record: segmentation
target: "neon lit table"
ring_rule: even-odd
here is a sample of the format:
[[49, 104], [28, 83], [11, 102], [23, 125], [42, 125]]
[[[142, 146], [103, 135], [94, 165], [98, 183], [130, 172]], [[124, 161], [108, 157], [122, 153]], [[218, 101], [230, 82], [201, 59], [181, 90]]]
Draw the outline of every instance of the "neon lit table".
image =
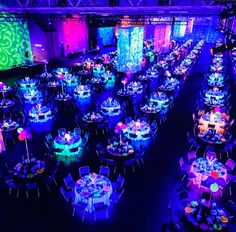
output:
[[72, 96], [70, 94], [60, 93], [58, 94], [57, 95], [55, 99], [58, 101], [63, 102], [65, 102], [71, 100], [72, 100]]
[[23, 95], [26, 100], [27, 103], [35, 103], [41, 101], [42, 101], [42, 93], [39, 91], [34, 89], [32, 90], [28, 90], [23, 94], [25, 95]]
[[56, 88], [60, 87], [60, 83], [57, 81], [50, 81], [47, 83], [47, 87], [52, 88]]
[[159, 87], [159, 89], [163, 91], [168, 91], [166, 92], [170, 91], [174, 91], [177, 86], [179, 85], [179, 81], [175, 78], [171, 78], [170, 80], [166, 80], [164, 84]]
[[142, 112], [149, 114], [155, 114], [160, 112], [161, 108], [162, 105], [160, 105], [151, 101], [150, 101], [146, 103], [141, 105], [140, 108]]
[[207, 82], [208, 80], [208, 85], [212, 87], [218, 87], [219, 88], [224, 86], [224, 81], [219, 79], [211, 80], [213, 79], [208, 79]]
[[144, 140], [149, 139], [150, 135], [150, 126], [147, 122], [141, 121], [139, 119], [136, 121], [132, 120], [131, 122], [127, 124], [125, 128], [124, 127], [123, 132], [127, 137], [128, 138], [132, 140]]
[[37, 80], [33, 79], [28, 78], [30, 77], [25, 77], [25, 79], [20, 80], [19, 83], [22, 90], [25, 90], [32, 89], [36, 88]]
[[114, 141], [114, 142], [108, 145], [107, 148], [107, 153], [115, 157], [121, 157], [128, 158], [133, 157], [134, 153], [134, 149], [131, 144], [127, 143], [129, 142], [119, 141]]
[[205, 97], [208, 98], [213, 98], [218, 99], [216, 100], [223, 99], [226, 95], [226, 93], [224, 91], [211, 89], [206, 92], [205, 93]]
[[69, 132], [63, 135], [57, 136], [54, 140], [54, 148], [62, 149], [61, 150], [61, 152], [55, 152], [56, 155], [71, 156], [76, 155], [78, 154], [78, 150], [74, 152], [73, 149], [71, 152], [71, 149], [79, 148], [81, 144], [81, 137], [73, 132]]
[[224, 67], [223, 66], [219, 64], [220, 65], [217, 64], [215, 65], [211, 65], [210, 67], [210, 71], [213, 72], [223, 72]]
[[129, 97], [134, 95], [134, 92], [132, 92], [128, 90], [121, 89], [117, 91], [117, 95], [121, 97]]
[[90, 112], [86, 114], [83, 116], [83, 121], [89, 124], [99, 123], [103, 122], [104, 118], [103, 115], [98, 112]]
[[158, 105], [161, 105], [169, 103], [169, 99], [166, 93], [164, 92], [163, 92], [157, 91], [159, 92], [154, 92], [151, 94], [150, 101], [158, 103]]
[[14, 131], [15, 130], [19, 127], [19, 122], [18, 124], [15, 120], [14, 122], [11, 118], [6, 118], [6, 120], [5, 118], [1, 124], [0, 123], [0, 128], [1, 128], [3, 133], [6, 132]]
[[158, 76], [159, 72], [158, 70], [154, 68], [151, 68], [147, 70], [146, 73], [147, 78], [158, 78], [159, 74]]
[[128, 92], [129, 91], [135, 93], [142, 93], [143, 91], [143, 85], [139, 82], [133, 81], [131, 82], [127, 85]]
[[0, 100], [0, 108], [4, 109], [5, 108], [9, 108], [15, 105], [15, 102], [13, 100], [9, 99], [4, 99], [6, 100]]
[[94, 65], [92, 71], [93, 69], [93, 73], [94, 77], [98, 77], [104, 74], [106, 70], [104, 66], [100, 64], [96, 64]]
[[190, 168], [190, 172], [191, 172], [196, 176], [195, 181], [196, 184], [200, 185], [201, 181], [205, 181], [210, 176], [214, 178], [217, 183], [217, 181], [218, 178], [223, 178], [225, 181], [226, 183], [227, 177], [227, 168], [220, 162], [216, 159], [200, 158], [196, 159], [198, 160], [194, 160]]
[[218, 114], [204, 114], [200, 117], [199, 122], [203, 127], [208, 128], [209, 124], [213, 125], [214, 126], [215, 126], [216, 131], [221, 129], [225, 127], [226, 123], [226, 119], [220, 115], [220, 113]]
[[79, 97], [80, 98], [86, 98], [91, 96], [91, 91], [89, 86], [87, 85], [78, 85], [74, 90], [74, 95]]
[[103, 114], [111, 116], [119, 115], [121, 112], [121, 106], [119, 102], [117, 100], [110, 97], [108, 99], [104, 101], [101, 105], [101, 110]]
[[19, 163], [14, 167], [13, 172], [14, 176], [21, 179], [31, 179], [39, 175], [43, 174], [46, 167], [46, 163], [44, 161], [36, 159], [37, 158], [32, 158], [30, 161], [27, 159], [22, 162]]
[[74, 87], [78, 85], [78, 77], [74, 75], [70, 74], [67, 74], [62, 80], [68, 85], [66, 86]]
[[110, 205], [110, 201], [109, 198], [112, 193], [112, 186], [110, 181], [107, 177], [93, 173], [89, 173], [91, 174], [85, 176], [81, 178], [76, 182], [75, 191], [75, 203], [83, 202], [88, 204], [87, 209], [87, 211], [92, 212], [94, 209], [93, 203], [100, 203], [102, 202], [106, 204], [106, 205]]
[[94, 65], [94, 61], [91, 59], [90, 58], [86, 59], [83, 63], [84, 67], [86, 67], [87, 70], [90, 70]]
[[45, 122], [52, 119], [52, 113], [50, 108], [46, 106], [40, 106], [36, 105], [35, 107], [31, 107], [33, 108], [29, 111], [30, 121], [35, 122]]
[[115, 77], [113, 73], [109, 71], [106, 71], [102, 76], [102, 78], [106, 81], [115, 81]]
[[213, 145], [217, 145], [225, 143], [226, 141], [225, 137], [222, 135], [217, 133], [210, 130], [206, 130], [208, 131], [199, 132], [197, 135], [199, 139], [205, 142]]
[[188, 70], [188, 68], [184, 66], [180, 66], [176, 67], [173, 73], [174, 74], [178, 76], [182, 76], [186, 74]]
[[[228, 215], [223, 208], [220, 208], [214, 203], [209, 207], [206, 206], [204, 201], [191, 201], [185, 205], [184, 212], [186, 218], [188, 222], [198, 228], [198, 231], [228, 231], [228, 224], [229, 220]], [[193, 230], [196, 231], [196, 229]]]

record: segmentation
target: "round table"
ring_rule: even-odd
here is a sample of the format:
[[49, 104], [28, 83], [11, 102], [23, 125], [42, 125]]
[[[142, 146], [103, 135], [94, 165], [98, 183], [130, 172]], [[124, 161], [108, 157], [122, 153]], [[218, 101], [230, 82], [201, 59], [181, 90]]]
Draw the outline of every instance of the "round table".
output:
[[56, 155], [71, 156], [79, 154], [77, 149], [74, 153], [74, 151], [71, 151], [71, 149], [79, 148], [81, 144], [81, 137], [77, 134], [70, 132], [71, 133], [66, 133], [63, 137], [62, 135], [58, 136], [54, 139], [54, 148], [59, 149], [61, 150], [59, 151], [55, 151], [55, 153]]
[[33, 79], [23, 79], [19, 81], [19, 84], [22, 90], [25, 90], [32, 89], [36, 88], [37, 81]]
[[163, 105], [159, 105], [152, 102], [147, 102], [149, 103], [142, 104], [140, 107], [140, 108], [143, 113], [150, 114], [156, 114], [160, 112], [161, 110], [161, 106]]
[[140, 82], [132, 81], [134, 82], [130, 82], [127, 86], [127, 90], [130, 92], [132, 92], [136, 94], [137, 93], [142, 93], [143, 91], [143, 86]]
[[24, 98], [25, 98], [27, 102], [34, 102], [42, 100], [42, 93], [40, 91], [36, 90], [27, 90], [24, 94]]
[[100, 123], [104, 121], [104, 119], [103, 115], [97, 112], [98, 113], [94, 112], [90, 112], [86, 114], [83, 117], [83, 121], [89, 124], [93, 124]]
[[134, 153], [134, 148], [128, 142], [118, 141], [114, 141], [114, 142], [108, 145], [107, 148], [107, 153], [112, 156], [116, 158], [128, 158], [133, 157]]
[[87, 209], [87, 211], [92, 212], [94, 209], [93, 204], [96, 203], [100, 203], [102, 202], [109, 206], [110, 203], [109, 198], [112, 193], [112, 186], [110, 180], [106, 177], [102, 175], [99, 175], [95, 173], [91, 173], [88, 175], [84, 176], [81, 178], [76, 182], [75, 191], [75, 203], [83, 202], [87, 204], [88, 204]]
[[9, 99], [4, 99], [6, 100], [0, 100], [0, 108], [4, 108], [2, 109], [6, 108], [9, 108], [13, 106], [14, 106], [15, 102], [14, 101]]
[[223, 135], [222, 135], [215, 133], [212, 132], [208, 130], [209, 131], [199, 132], [197, 135], [200, 140], [209, 144], [215, 145], [219, 145], [225, 143], [226, 141], [226, 140]]
[[208, 177], [213, 177], [217, 183], [217, 181], [218, 178], [223, 178], [226, 183], [227, 179], [227, 168], [220, 162], [216, 159], [212, 160], [207, 158], [199, 158], [196, 160], [194, 160], [190, 168], [190, 172], [191, 172], [196, 176], [195, 181], [196, 184], [200, 185], [201, 181], [205, 181]]
[[130, 97], [134, 95], [134, 92], [132, 92], [128, 90], [121, 89], [117, 91], [117, 95], [121, 97]]
[[61, 94], [57, 94], [56, 98], [55, 98], [57, 101], [64, 102], [71, 100], [72, 100], [72, 96], [68, 94], [63, 93], [65, 94], [59, 93]]
[[203, 202], [197, 201], [192, 201], [188, 203], [187, 204], [184, 209], [184, 214], [188, 222], [198, 228], [199, 231], [229, 231], [227, 230], [228, 224], [228, 220], [229, 222], [228, 216], [224, 209], [217, 207], [215, 203], [214, 203], [209, 207], [206, 206]]
[[166, 93], [164, 92], [154, 92], [151, 94], [150, 101], [155, 102], [159, 103], [158, 104], [158, 105], [162, 105], [168, 103], [169, 101], [169, 99]]
[[0, 124], [0, 128], [1, 128], [3, 133], [6, 132], [10, 132], [15, 130], [19, 127], [19, 123], [15, 122], [17, 121], [13, 121], [10, 119], [8, 120], [2, 120], [4, 121]]
[[46, 167], [46, 165], [44, 161], [33, 158], [29, 161], [27, 160], [29, 159], [24, 160], [23, 162], [19, 162], [14, 168], [12, 172], [13, 172], [13, 175], [19, 179], [25, 180], [34, 178], [35, 177], [41, 174], [43, 174]]
[[52, 119], [52, 113], [50, 108], [46, 106], [42, 106], [40, 107], [31, 107], [33, 108], [29, 111], [30, 121], [35, 122], [45, 122]]
[[66, 75], [63, 79], [62, 78], [63, 82], [65, 82], [67, 86], [72, 87], [74, 87], [78, 85], [78, 80], [77, 76], [71, 75], [73, 74], [70, 74]]
[[119, 115], [121, 112], [121, 106], [119, 102], [115, 99], [111, 98], [108, 98], [108, 99], [104, 101], [101, 105], [101, 110], [103, 114], [111, 116]]
[[208, 98], [214, 98], [218, 100], [223, 99], [226, 95], [226, 93], [222, 91], [214, 91], [211, 89], [209, 90], [205, 93], [205, 97]]
[[146, 122], [137, 120], [137, 121], [132, 120], [132, 121], [127, 124], [123, 131], [128, 138], [132, 140], [144, 140], [149, 139], [150, 135], [150, 125]]
[[89, 86], [87, 85], [78, 85], [74, 90], [74, 95], [80, 98], [86, 98], [91, 96], [91, 91]]
[[60, 83], [57, 81], [50, 81], [47, 83], [47, 87], [52, 88], [59, 88], [60, 87]]
[[214, 114], [205, 114], [201, 115], [201, 116], [199, 120], [200, 127], [204, 127], [207, 131], [207, 129], [209, 125], [209, 124], [215, 127], [216, 131], [218, 131], [225, 127], [226, 123], [226, 119], [220, 116], [221, 115], [217, 116]]

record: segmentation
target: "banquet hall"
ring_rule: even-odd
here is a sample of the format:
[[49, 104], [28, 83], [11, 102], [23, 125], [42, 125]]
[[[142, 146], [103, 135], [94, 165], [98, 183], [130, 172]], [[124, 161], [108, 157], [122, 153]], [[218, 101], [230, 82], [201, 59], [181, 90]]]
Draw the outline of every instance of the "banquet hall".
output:
[[235, 127], [236, 103], [236, 1], [212, 0], [49, 0], [0, 0], [0, 228], [2, 232], [55, 231], [62, 232], [85, 231], [184, 232], [213, 231], [236, 232], [236, 135]]

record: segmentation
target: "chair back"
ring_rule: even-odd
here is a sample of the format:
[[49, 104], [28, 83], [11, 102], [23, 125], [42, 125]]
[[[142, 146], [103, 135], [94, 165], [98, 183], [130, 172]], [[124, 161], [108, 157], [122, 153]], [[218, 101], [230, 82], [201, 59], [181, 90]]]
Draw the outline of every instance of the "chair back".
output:
[[215, 152], [207, 151], [206, 156], [207, 158], [211, 159], [215, 159], [217, 156]]
[[45, 137], [46, 140], [49, 144], [53, 142], [53, 138], [50, 132], [49, 135], [48, 133]]
[[73, 183], [73, 179], [70, 173], [67, 174], [67, 175], [63, 180], [66, 186], [68, 186], [72, 181]]
[[192, 151], [188, 152], [188, 160], [196, 159], [196, 152], [195, 151]]
[[127, 124], [131, 122], [132, 120], [132, 118], [130, 117], [126, 117], [125, 120], [126, 125]]
[[234, 169], [235, 165], [236, 165], [234, 160], [230, 159], [228, 159], [225, 164], [225, 166], [229, 167], [231, 170], [232, 171]]
[[90, 171], [90, 170], [89, 166], [83, 166], [79, 168], [79, 171], [80, 177], [87, 175], [89, 175]]
[[74, 133], [77, 135], [81, 135], [81, 129], [79, 128], [74, 128]]
[[150, 126], [151, 128], [155, 130], [157, 126], [157, 123], [154, 119]]
[[58, 135], [60, 136], [64, 136], [66, 133], [66, 129], [64, 128], [60, 128], [58, 131]]
[[119, 183], [120, 187], [121, 189], [124, 183], [124, 178], [120, 173], [117, 179], [117, 183]]
[[100, 166], [99, 174], [105, 176], [109, 177], [110, 172], [110, 168], [106, 166]]
[[115, 166], [115, 161], [111, 159], [106, 159], [106, 164], [109, 166]]
[[179, 162], [179, 164], [181, 168], [181, 170], [183, 170], [184, 162], [184, 161], [183, 157], [180, 157]]

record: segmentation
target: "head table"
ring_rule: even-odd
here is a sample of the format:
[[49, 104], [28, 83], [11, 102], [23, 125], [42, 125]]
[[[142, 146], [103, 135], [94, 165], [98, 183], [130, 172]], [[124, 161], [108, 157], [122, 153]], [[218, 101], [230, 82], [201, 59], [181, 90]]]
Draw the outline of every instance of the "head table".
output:
[[109, 205], [110, 203], [109, 198], [112, 192], [112, 186], [110, 180], [106, 177], [102, 175], [99, 175], [95, 173], [91, 173], [88, 175], [84, 176], [81, 178], [76, 182], [75, 191], [75, 203], [82, 202], [86, 203], [88, 204], [87, 209], [87, 211], [92, 212], [94, 209], [93, 204], [95, 203], [99, 203], [103, 202], [105, 204]]

